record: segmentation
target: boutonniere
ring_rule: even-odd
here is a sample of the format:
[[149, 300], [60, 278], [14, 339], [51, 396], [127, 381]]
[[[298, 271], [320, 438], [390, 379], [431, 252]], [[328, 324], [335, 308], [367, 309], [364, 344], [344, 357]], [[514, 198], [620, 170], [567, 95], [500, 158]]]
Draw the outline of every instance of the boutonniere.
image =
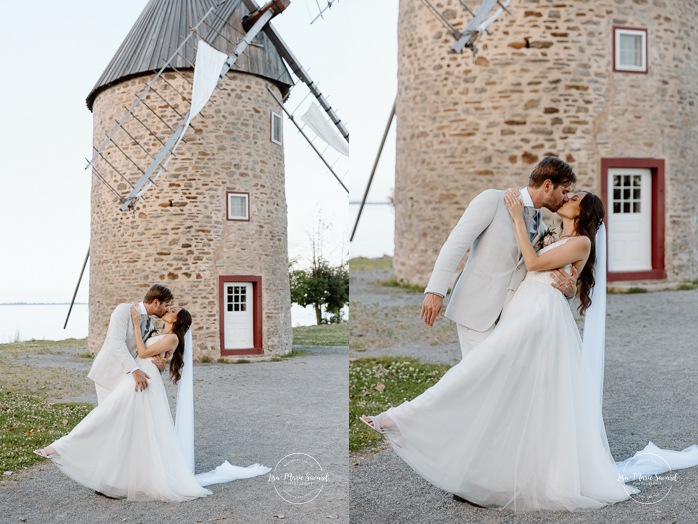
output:
[[551, 227], [546, 230], [546, 231], [538, 242], [538, 248], [541, 249], [555, 242], [556, 240], [555, 236], [556, 232], [555, 228]]

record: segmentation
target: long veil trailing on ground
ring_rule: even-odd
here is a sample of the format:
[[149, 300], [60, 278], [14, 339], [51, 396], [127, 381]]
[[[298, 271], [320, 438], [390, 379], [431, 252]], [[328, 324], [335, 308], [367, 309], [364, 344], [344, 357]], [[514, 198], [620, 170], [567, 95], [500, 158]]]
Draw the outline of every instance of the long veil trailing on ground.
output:
[[[606, 291], [606, 226], [602, 223], [597, 232], [595, 241], [596, 249], [595, 284], [592, 294], [592, 303], [585, 313], [583, 335], [582, 370], [595, 407], [600, 411], [602, 407], [605, 347]], [[641, 476], [654, 475], [677, 469], [681, 469], [698, 465], [698, 445], [693, 445], [681, 451], [676, 451], [659, 448], [650, 441], [646, 447], [627, 460], [615, 463], [619, 473], [626, 482], [636, 480]]]
[[[194, 445], [193, 380], [193, 353], [192, 330], [190, 329], [186, 332], [182, 372], [178, 387], [175, 424], [175, 432], [186, 463], [195, 474]], [[224, 483], [239, 479], [249, 478], [265, 474], [272, 469], [259, 464], [253, 464], [247, 467], [233, 466], [227, 461], [211, 471], [194, 475], [200, 486], [206, 486], [219, 483]]]

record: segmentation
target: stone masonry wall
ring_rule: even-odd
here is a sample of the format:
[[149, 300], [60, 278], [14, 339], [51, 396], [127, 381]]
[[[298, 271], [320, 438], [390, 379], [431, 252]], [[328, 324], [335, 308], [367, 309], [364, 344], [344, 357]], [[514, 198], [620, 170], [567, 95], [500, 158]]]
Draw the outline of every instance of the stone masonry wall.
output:
[[[264, 79], [245, 73], [229, 73], [214, 92], [209, 103], [195, 119], [164, 173], [132, 211], [119, 212], [117, 198], [97, 177], [93, 177], [89, 314], [89, 350], [94, 353], [101, 348], [113, 307], [124, 301], [140, 301], [152, 283], [161, 283], [173, 290], [176, 304], [184, 306], [192, 313], [195, 357], [219, 358], [220, 354], [219, 309], [219, 275], [262, 275], [263, 341], [265, 354], [284, 354], [291, 350], [291, 328], [287, 246], [287, 210], [285, 196], [283, 147], [270, 141], [270, 111], [280, 112], [278, 106], [267, 90], [267, 85], [280, 97], [279, 89]], [[98, 146], [152, 78], [148, 76], [127, 80], [101, 93], [94, 103], [94, 145]], [[226, 190], [250, 192], [250, 220], [246, 222], [228, 221], [226, 217]], [[165, 73], [166, 79], [172, 86], [159, 79], [155, 87], [170, 103], [177, 98], [175, 91], [191, 93], [191, 73], [186, 71], [187, 81], [175, 73]], [[116, 144], [144, 170], [150, 160], [140, 146], [121, 131], [115, 137]], [[139, 170], [115, 147], [109, 147], [107, 159], [133, 183], [142, 175]], [[125, 126], [128, 132], [154, 154], [161, 144], [132, 117]], [[174, 129], [180, 118], [152, 90], [145, 101]], [[145, 106], [136, 109], [136, 115], [164, 141], [169, 134], [164, 124]], [[131, 188], [100, 158], [95, 167], [124, 196]], [[174, 104], [181, 115], [189, 108]]]
[[[398, 48], [397, 149], [395, 196], [396, 216], [394, 270], [399, 281], [425, 286], [440, 248], [470, 200], [485, 188], [523, 187], [534, 165], [545, 156], [554, 155], [571, 162], [578, 176], [577, 187], [601, 194], [601, 158], [660, 158], [666, 161], [666, 264], [668, 281], [698, 279], [698, 218], [695, 204], [698, 194], [696, 133], [697, 129], [698, 69], [697, 37], [698, 5], [692, 1], [638, 0], [527, 0], [509, 4], [514, 17], [503, 15], [480, 40], [476, 57], [467, 49], [460, 55], [449, 52], [454, 39], [420, 0], [400, 0]], [[648, 75], [613, 72], [613, 26], [648, 28]], [[462, 28], [470, 18], [457, 0], [442, 0], [433, 2], [454, 25]]]

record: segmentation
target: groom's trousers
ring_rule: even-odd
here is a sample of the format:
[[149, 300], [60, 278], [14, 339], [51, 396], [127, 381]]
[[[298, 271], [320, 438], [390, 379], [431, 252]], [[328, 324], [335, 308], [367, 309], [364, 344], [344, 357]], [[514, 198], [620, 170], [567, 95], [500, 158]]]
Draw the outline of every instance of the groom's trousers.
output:
[[481, 332], [466, 327], [460, 324], [456, 324], [462, 355], [463, 358], [471, 349], [487, 338], [494, 328], [494, 325], [485, 331]]

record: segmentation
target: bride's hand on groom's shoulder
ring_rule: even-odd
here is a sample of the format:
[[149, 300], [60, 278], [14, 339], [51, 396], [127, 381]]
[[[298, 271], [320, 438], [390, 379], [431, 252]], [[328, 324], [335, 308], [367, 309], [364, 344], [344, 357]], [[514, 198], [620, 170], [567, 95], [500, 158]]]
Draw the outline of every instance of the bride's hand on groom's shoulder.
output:
[[504, 200], [510, 215], [514, 220], [520, 217], [523, 221], [523, 203], [520, 199], [520, 191], [515, 188], [508, 188], [505, 192], [504, 196]]
[[133, 321], [139, 324], [140, 320], [141, 314], [137, 307], [137, 304], [133, 303], [132, 303], [130, 311], [131, 313], [131, 317]]

